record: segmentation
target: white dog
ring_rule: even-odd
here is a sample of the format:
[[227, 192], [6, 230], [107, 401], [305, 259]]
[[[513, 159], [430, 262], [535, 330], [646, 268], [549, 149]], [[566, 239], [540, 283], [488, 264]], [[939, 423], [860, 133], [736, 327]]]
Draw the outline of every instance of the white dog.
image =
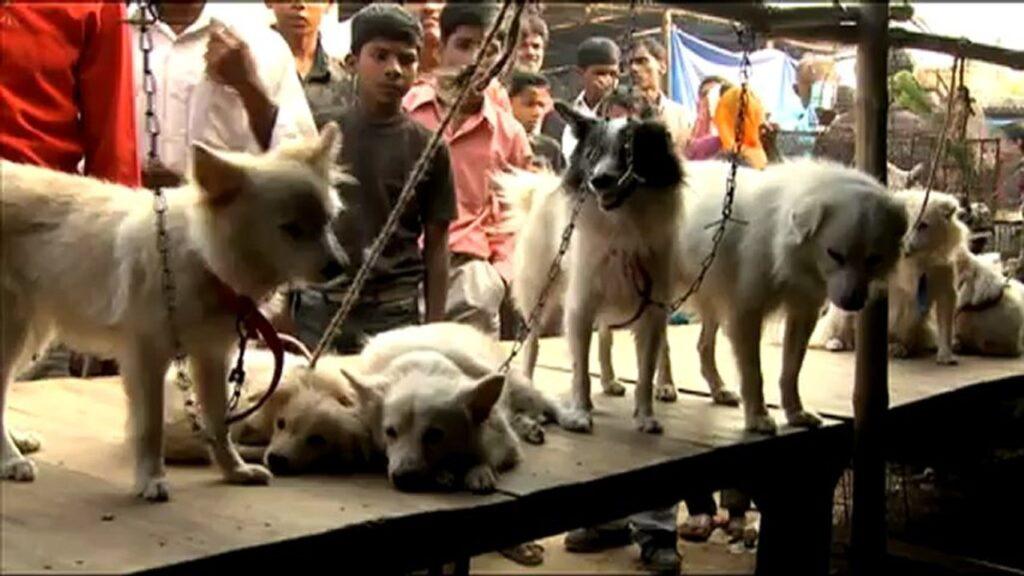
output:
[[562, 411], [554, 402], [534, 388], [525, 375], [513, 368], [506, 376], [496, 372], [504, 356], [497, 342], [470, 326], [453, 323], [436, 323], [392, 330], [373, 337], [361, 353], [362, 373], [345, 372], [368, 408], [375, 437], [387, 457], [389, 478], [396, 487], [403, 490], [462, 486], [479, 493], [493, 490], [498, 472], [514, 467], [523, 455], [516, 432], [532, 443], [543, 442], [542, 422], [562, 419]]
[[[731, 341], [738, 362], [747, 430], [773, 434], [777, 426], [765, 407], [760, 363], [760, 345], [764, 321], [774, 312], [785, 313], [785, 334], [780, 384], [783, 407], [790, 425], [818, 426], [821, 419], [804, 409], [798, 393], [798, 378], [810, 335], [826, 298], [846, 310], [859, 310], [865, 303], [871, 283], [886, 276], [898, 257], [900, 241], [907, 228], [906, 212], [877, 181], [862, 172], [822, 161], [802, 160], [770, 166], [765, 171], [739, 170], [733, 216], [746, 223], [730, 223], [718, 252], [701, 287], [688, 304], [699, 312], [703, 324], [698, 347], [703, 373], [714, 389], [723, 387], [715, 362], [714, 342], [720, 324]], [[690, 284], [699, 271], [700, 263], [712, 248], [712, 232], [708, 225], [719, 220], [729, 165], [717, 162], [689, 163], [686, 190], [687, 215], [679, 237], [679, 264], [684, 286]]]
[[[676, 247], [674, 239], [683, 211], [680, 189], [683, 177], [681, 162], [674, 154], [666, 127], [659, 123], [616, 120], [607, 122], [585, 117], [559, 102], [556, 107], [571, 126], [579, 141], [563, 183], [551, 175], [519, 175], [499, 177], [499, 186], [514, 210], [525, 211], [514, 258], [513, 298], [523, 315], [529, 315], [539, 301], [573, 206], [581, 195], [587, 195], [576, 223], [577, 227], [551, 299], [563, 302], [565, 327], [573, 360], [573, 390], [566, 428], [584, 432], [592, 429], [589, 365], [589, 351], [594, 325], [605, 326], [628, 322], [635, 335], [639, 369], [634, 415], [637, 428], [650, 434], [662, 431], [653, 413], [653, 381], [658, 354], [664, 343], [667, 317], [665, 305], [672, 296]], [[536, 334], [532, 335], [524, 362], [529, 372], [536, 362]], [[607, 393], [621, 394], [625, 391], [612, 380], [601, 379]]]
[[[6, 402], [6, 389], [17, 366], [57, 335], [75, 349], [118, 358], [130, 403], [136, 450], [136, 491], [151, 502], [169, 498], [163, 459], [163, 379], [174, 351], [165, 307], [153, 196], [148, 192], [41, 168], [0, 162], [2, 178], [2, 259], [0, 294], [2, 301], [3, 356], [0, 419]], [[193, 181], [178, 189], [167, 190], [166, 226], [170, 265], [177, 291], [175, 319], [184, 351], [188, 354], [215, 460], [230, 483], [265, 484], [271, 476], [264, 467], [244, 463], [230, 441], [225, 421], [227, 356], [234, 343], [236, 316], [224, 300], [231, 292], [258, 301], [282, 283], [301, 281], [320, 282], [340, 271], [339, 252], [329, 225], [340, 207], [330, 188], [329, 171], [340, 144], [340, 130], [332, 124], [312, 143], [289, 145], [263, 156], [214, 152], [200, 145], [194, 148]], [[37, 475], [35, 465], [21, 454], [1, 420], [3, 439], [0, 467], [2, 478], [29, 481]]]
[[986, 263], [980, 257], [963, 250], [957, 258], [957, 293], [958, 301], [954, 324], [954, 351], [961, 354], [973, 354], [1017, 357], [1024, 354], [1024, 284], [1004, 276], [999, 269]]
[[[296, 474], [313, 471], [342, 472], [366, 467], [383, 455], [376, 449], [367, 412], [360, 404], [358, 396], [340, 370], [342, 358], [323, 356], [316, 368], [311, 369], [303, 356], [287, 354], [279, 386], [263, 406], [248, 418], [231, 426], [230, 435], [244, 461], [263, 463], [276, 475]], [[202, 437], [194, 432], [174, 381], [175, 374], [172, 369], [167, 375], [165, 385], [168, 416], [165, 427], [166, 457], [168, 462], [210, 462], [209, 449]], [[250, 406], [263, 397], [269, 385], [274, 365], [272, 353], [254, 348], [245, 355], [246, 387], [240, 410]]]
[[[936, 362], [947, 365], [956, 363], [953, 353], [953, 320], [956, 307], [955, 266], [957, 255], [967, 251], [967, 228], [955, 217], [959, 203], [952, 195], [932, 191], [921, 221], [914, 230], [908, 230], [903, 254], [889, 279], [889, 347], [891, 356], [898, 358], [918, 355], [936, 348]], [[826, 348], [833, 351], [850, 350], [854, 348], [854, 320], [852, 315], [830, 306], [814, 335], [814, 342], [824, 342]], [[909, 223], [915, 221], [923, 204], [925, 192], [919, 189], [896, 191], [892, 196], [904, 205]], [[935, 322], [930, 319], [934, 310]], [[934, 335], [937, 324], [938, 338]]]

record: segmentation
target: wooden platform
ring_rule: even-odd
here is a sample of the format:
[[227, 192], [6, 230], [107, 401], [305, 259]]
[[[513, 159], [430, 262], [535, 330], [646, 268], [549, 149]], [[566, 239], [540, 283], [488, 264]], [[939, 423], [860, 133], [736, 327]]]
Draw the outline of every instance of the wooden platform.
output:
[[[497, 494], [404, 494], [391, 489], [381, 476], [275, 478], [270, 487], [235, 487], [222, 484], [213, 468], [171, 468], [172, 502], [150, 505], [130, 497], [131, 468], [123, 440], [125, 400], [116, 379], [17, 383], [12, 387], [8, 412], [12, 426], [41, 433], [45, 448], [34, 457], [41, 471], [33, 484], [0, 483], [0, 572], [205, 572], [246, 568], [308, 570], [325, 563], [349, 573], [379, 573], [423, 567], [673, 502], [695, 490], [749, 482], [764, 514], [759, 564], [771, 553], [827, 547], [828, 522], [819, 522], [813, 540], [773, 528], [773, 495], [787, 489], [787, 516], [800, 520], [802, 499], [795, 503], [791, 493], [810, 493], [799, 479], [816, 482], [815, 519], [830, 507], [831, 471], [818, 477], [801, 469], [805, 464], [832, 471], [845, 461], [851, 426], [839, 419], [827, 419], [825, 428], [809, 432], [785, 428], [777, 439], [743, 434], [741, 410], [714, 406], [698, 394], [682, 394], [678, 403], [657, 405], [666, 433], [649, 437], [631, 429], [632, 399], [596, 397], [595, 434], [577, 435], [550, 428], [546, 446], [528, 447], [525, 465], [501, 478]], [[966, 362], [958, 368], [940, 368], [924, 362], [893, 368], [893, 397], [896, 402], [920, 402], [937, 393], [1017, 379], [1020, 384], [1021, 362]], [[804, 388], [809, 407], [842, 414], [848, 405], [853, 358], [813, 352], [808, 357]], [[562, 341], [542, 342], [543, 362], [560, 368], [538, 369], [537, 385], [560, 394], [569, 390], [568, 360], [557, 353]], [[693, 327], [672, 330], [678, 384], [700, 390], [692, 344]], [[620, 376], [630, 376], [632, 338], [619, 334], [616, 354]], [[777, 355], [768, 354], [767, 377], [777, 374]], [[723, 375], [732, 383], [731, 359], [723, 357]]]

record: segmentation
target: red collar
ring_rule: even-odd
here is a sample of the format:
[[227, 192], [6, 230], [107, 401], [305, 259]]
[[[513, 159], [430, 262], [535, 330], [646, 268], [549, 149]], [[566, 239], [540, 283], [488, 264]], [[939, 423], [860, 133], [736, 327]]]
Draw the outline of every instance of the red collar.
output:
[[222, 306], [232, 312], [238, 321], [242, 323], [247, 338], [260, 337], [274, 356], [274, 370], [270, 384], [263, 397], [259, 401], [237, 415], [229, 415], [227, 419], [228, 424], [243, 420], [260, 408], [276, 389], [279, 383], [283, 369], [283, 344], [276, 331], [270, 322], [262, 313], [251, 298], [240, 295], [217, 276], [211, 272], [218, 298]]

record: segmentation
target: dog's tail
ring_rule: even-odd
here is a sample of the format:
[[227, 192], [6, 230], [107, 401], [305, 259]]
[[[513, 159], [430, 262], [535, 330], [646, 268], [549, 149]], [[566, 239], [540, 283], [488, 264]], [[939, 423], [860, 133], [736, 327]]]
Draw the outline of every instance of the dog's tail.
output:
[[501, 230], [514, 233], [521, 229], [533, 209], [542, 203], [538, 201], [543, 196], [554, 193], [560, 188], [562, 182], [559, 176], [549, 171], [533, 172], [514, 168], [507, 171], [495, 173], [492, 177], [497, 195], [506, 208], [504, 217], [499, 227]]

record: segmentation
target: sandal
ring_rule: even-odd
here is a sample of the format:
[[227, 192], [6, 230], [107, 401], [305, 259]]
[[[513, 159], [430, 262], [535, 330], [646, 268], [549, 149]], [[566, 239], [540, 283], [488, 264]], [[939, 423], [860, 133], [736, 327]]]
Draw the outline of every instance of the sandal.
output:
[[527, 542], [512, 547], [499, 550], [499, 553], [506, 558], [520, 565], [530, 567], [539, 565], [543, 563], [545, 549], [539, 542]]
[[715, 524], [712, 516], [705, 514], [696, 514], [688, 517], [678, 529], [680, 538], [692, 542], [705, 542], [709, 539], [715, 528]]

